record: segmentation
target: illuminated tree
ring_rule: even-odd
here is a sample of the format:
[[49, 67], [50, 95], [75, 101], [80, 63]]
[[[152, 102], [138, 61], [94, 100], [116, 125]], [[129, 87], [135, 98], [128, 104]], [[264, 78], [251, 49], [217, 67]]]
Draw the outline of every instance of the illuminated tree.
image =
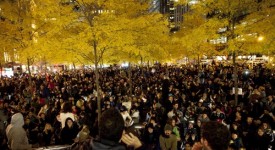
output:
[[[28, 70], [30, 74], [29, 66], [35, 62], [40, 62], [48, 56], [48, 45], [49, 41], [46, 39], [60, 30], [61, 26], [71, 20], [66, 20], [68, 13], [69, 9], [66, 10], [59, 1], [55, 0], [46, 0], [42, 1], [36, 0], [17, 0], [11, 1], [7, 0], [3, 0], [0, 2], [1, 14], [1, 18], [3, 18], [0, 25], [5, 30], [1, 31], [0, 36], [2, 42], [2, 49], [3, 49], [11, 54], [12, 52], [16, 50], [18, 58], [11, 60], [14, 61], [18, 61], [28, 64]], [[40, 38], [45, 38], [41, 41]]]
[[[272, 14], [272, 10], [274, 6], [274, 1], [270, 0], [242, 0], [244, 1], [236, 0], [226, 0], [222, 1], [210, 0], [205, 0], [191, 6], [191, 11], [188, 13], [195, 22], [187, 23], [188, 27], [194, 30], [200, 30], [197, 32], [192, 31], [186, 34], [198, 33], [205, 35], [203, 33], [212, 32], [211, 34], [206, 34], [214, 37], [208, 37], [207, 40], [212, 41], [220, 37], [224, 37], [227, 39], [223, 45], [225, 49], [222, 51], [233, 55], [234, 75], [235, 93], [235, 103], [237, 106], [238, 100], [237, 90], [238, 82], [237, 73], [237, 69], [235, 61], [236, 55], [248, 54], [255, 51], [255, 47], [252, 49], [251, 45], [255, 45], [258, 37], [265, 32], [266, 28], [263, 23], [267, 23], [270, 30], [273, 26], [274, 20], [270, 19]], [[188, 22], [188, 18], [187, 16], [186, 22]], [[214, 31], [217, 34], [213, 34]], [[198, 27], [200, 29], [195, 29]], [[272, 38], [270, 36], [270, 41]]]
[[147, 1], [129, 0], [98, 0], [96, 1], [83, 0], [65, 3], [64, 7], [74, 9], [70, 14], [75, 14], [78, 16], [72, 19], [71, 23], [64, 27], [61, 31], [52, 37], [60, 42], [61, 44], [55, 46], [63, 53], [69, 52], [81, 57], [82, 61], [92, 62], [95, 66], [96, 84], [96, 90], [98, 94], [97, 98], [98, 102], [98, 111], [99, 119], [101, 114], [100, 101], [100, 89], [98, 69], [99, 64], [102, 64], [110, 62], [123, 60], [132, 62], [137, 60], [137, 57], [158, 57], [156, 51], [162, 48], [157, 45], [160, 43], [160, 36], [165, 35], [166, 30], [164, 28], [167, 24], [160, 14], [149, 14], [148, 3]]

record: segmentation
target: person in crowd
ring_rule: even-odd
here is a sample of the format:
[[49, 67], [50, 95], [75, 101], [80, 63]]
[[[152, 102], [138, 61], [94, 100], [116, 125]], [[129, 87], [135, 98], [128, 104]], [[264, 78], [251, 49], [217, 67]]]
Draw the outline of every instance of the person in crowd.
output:
[[[4, 77], [0, 78], [0, 100], [4, 105], [3, 113], [10, 118], [16, 112], [21, 112], [26, 121], [24, 127], [28, 136], [30, 144], [35, 144], [42, 134], [46, 123], [50, 123], [54, 131], [54, 137], [52, 142], [58, 145], [63, 143], [60, 140], [60, 135], [61, 129], [65, 127], [65, 121], [68, 116], [62, 117], [62, 114], [68, 114], [82, 129], [85, 124], [89, 127], [91, 137], [94, 138], [98, 136], [99, 132], [97, 115], [99, 111], [97, 107], [97, 100], [101, 95], [102, 109], [103, 112], [112, 107], [119, 108], [123, 105], [122, 103], [126, 101], [130, 103], [132, 107], [136, 107], [139, 112], [139, 119], [133, 119], [138, 124], [145, 124], [149, 125], [155, 118], [154, 128], [154, 132], [164, 127], [167, 122], [168, 112], [173, 116], [178, 117], [176, 125], [182, 129], [186, 128], [190, 120], [201, 120], [202, 124], [212, 119], [218, 121], [222, 120], [212, 116], [211, 114], [217, 114], [216, 108], [219, 108], [226, 115], [222, 122], [227, 124], [230, 128], [234, 128], [235, 121], [239, 124], [237, 128], [242, 133], [238, 136], [242, 138], [245, 149], [253, 149], [253, 139], [257, 132], [258, 127], [263, 126], [264, 123], [268, 123], [270, 127], [264, 129], [264, 133], [270, 133], [274, 128], [274, 113], [275, 71], [268, 68], [263, 65], [256, 65], [251, 67], [251, 71], [249, 76], [245, 78], [239, 78], [239, 86], [242, 87], [244, 94], [239, 96], [239, 100], [237, 105], [234, 104], [234, 95], [232, 91], [234, 84], [232, 76], [234, 67], [229, 64], [221, 64], [217, 63], [202, 66], [192, 64], [188, 64], [180, 66], [165, 66], [158, 64], [154, 66], [138, 67], [132, 67], [132, 94], [126, 76], [127, 72], [124, 68], [108, 67], [100, 70], [100, 94], [97, 95], [94, 77], [94, 71], [90, 69], [80, 70], [66, 70], [55, 72], [48, 72], [45, 74], [34, 74], [30, 77], [25, 74], [8, 78]], [[238, 67], [238, 74], [242, 74], [243, 70], [249, 68], [244, 64]], [[204, 82], [200, 81], [201, 70], [203, 70]], [[71, 106], [64, 109], [64, 103], [70, 103]], [[5, 138], [0, 138], [0, 142], [5, 144]], [[178, 109], [175, 109], [176, 103], [178, 103]], [[40, 115], [45, 113], [45, 119]], [[131, 111], [130, 115], [137, 114]], [[180, 139], [185, 140], [184, 135]], [[182, 118], [180, 114], [179, 111], [183, 114]], [[3, 118], [0, 123], [4, 123]], [[126, 122], [131, 120], [126, 118]], [[198, 132], [200, 127], [196, 127]], [[72, 111], [73, 106], [76, 110]], [[248, 117], [251, 121], [247, 122]], [[180, 133], [185, 134], [182, 130]], [[128, 110], [132, 110], [129, 106]], [[199, 135], [197, 140], [200, 140]]]
[[37, 115], [38, 119], [38, 125], [39, 123], [38, 128], [39, 131], [43, 131], [44, 128], [46, 123], [47, 122], [45, 113], [40, 113], [38, 117]]
[[8, 126], [6, 130], [6, 134], [8, 139], [8, 145], [11, 150], [18, 150], [22, 149], [22, 150], [26, 149], [27, 150], [32, 148], [32, 145], [29, 144], [28, 138], [26, 132], [23, 127], [24, 123], [23, 115], [20, 113], [15, 113], [11, 118], [11, 122]]
[[229, 106], [228, 102], [224, 102], [223, 107], [222, 105], [221, 111], [225, 113], [226, 117], [226, 119], [229, 118], [232, 112], [232, 108]]
[[65, 126], [65, 122], [67, 118], [70, 118], [74, 121], [76, 121], [76, 117], [75, 116], [72, 112], [72, 104], [68, 102], [65, 102], [62, 107], [62, 111], [59, 116], [57, 116], [58, 121], [62, 122], [61, 123], [61, 128], [64, 128]]
[[137, 124], [141, 121], [138, 120], [140, 120], [140, 116], [139, 111], [137, 108], [137, 106], [133, 105], [131, 109], [131, 118], [133, 119], [133, 123], [136, 124]]
[[126, 106], [123, 105], [120, 109], [120, 111], [125, 123], [125, 127], [128, 127], [132, 125], [133, 123], [132, 117], [130, 115], [126, 107]]
[[157, 134], [154, 126], [152, 123], [149, 123], [145, 128], [145, 130], [142, 138], [144, 142], [144, 148], [147, 150], [152, 150], [157, 149], [159, 139], [158, 139], [159, 137], [158, 132]]
[[237, 111], [238, 112], [235, 112], [234, 122], [241, 124], [242, 124], [243, 119], [242, 116], [241, 112]]
[[198, 140], [201, 139], [201, 129], [202, 123], [200, 119], [197, 119], [197, 121], [195, 125], [194, 126], [195, 130], [196, 129], [197, 134], [197, 138]]
[[62, 128], [60, 135], [62, 143], [63, 144], [69, 144], [67, 145], [73, 144], [76, 137], [79, 131], [78, 125], [72, 120], [74, 119], [68, 118], [67, 118], [65, 122], [65, 126], [66, 127]]
[[178, 110], [179, 106], [178, 102], [174, 101], [173, 104], [173, 109], [167, 113], [168, 118], [171, 118], [175, 116], [177, 119], [176, 121], [179, 123], [181, 123], [181, 120], [183, 120], [183, 114], [179, 109]]
[[[125, 143], [127, 147], [133, 147], [131, 148], [137, 149], [142, 148], [142, 144], [140, 140], [136, 136], [131, 133], [125, 133], [125, 129], [124, 120], [122, 116], [118, 110], [114, 108], [110, 108], [102, 113], [99, 124], [99, 137], [94, 139], [88, 140], [88, 142], [84, 142], [84, 143], [73, 148], [74, 149], [76, 150], [81, 148], [84, 150], [88, 150], [92, 149], [99, 150], [106, 150], [110, 149], [119, 150], [126, 150]], [[119, 142], [121, 141], [122, 143]]]
[[253, 122], [254, 118], [250, 115], [248, 115], [246, 121], [241, 127], [242, 129], [242, 133], [243, 143], [247, 149], [252, 149], [253, 147], [251, 141], [253, 141], [253, 137], [255, 133], [256, 134], [257, 127], [256, 126]]
[[173, 127], [169, 124], [166, 124], [164, 128], [164, 133], [159, 137], [160, 147], [163, 150], [177, 150], [177, 143], [178, 141], [176, 135], [172, 134]]
[[267, 150], [269, 147], [271, 139], [271, 137], [265, 133], [263, 128], [261, 126], [259, 129], [258, 127], [257, 134], [256, 133], [253, 137], [252, 146], [253, 144], [253, 149], [258, 150]]
[[[155, 147], [155, 149], [160, 149], [159, 141], [159, 137], [161, 133], [161, 128], [159, 127], [161, 127], [156, 120], [158, 120], [154, 117], [151, 117], [148, 124], [145, 125], [145, 131], [143, 137], [144, 137], [143, 139], [149, 138], [145, 135], [147, 134], [151, 134], [152, 135], [151, 131], [150, 133], [149, 130], [149, 126], [151, 129], [151, 126], [153, 130], [153, 134], [156, 139], [155, 138], [155, 142], [154, 145], [150, 145], [153, 147]], [[143, 140], [144, 144], [145, 142], [145, 148], [147, 143], [148, 144], [149, 143], [145, 141], [147, 140]]]
[[46, 114], [47, 114], [48, 108], [49, 110], [49, 105], [48, 104], [44, 104], [43, 108], [42, 106], [41, 108], [39, 112], [38, 111], [38, 115], [39, 117], [41, 113]]
[[173, 117], [172, 118], [168, 120], [168, 125], [169, 123], [172, 127], [173, 128], [172, 132], [175, 136], [176, 134], [177, 140], [177, 141], [181, 141], [181, 137], [180, 130], [181, 132], [180, 128], [176, 125], [176, 121], [177, 119], [175, 116]]
[[203, 124], [201, 130], [201, 141], [194, 144], [192, 150], [227, 150], [229, 146], [230, 140], [230, 133], [227, 127], [224, 125], [218, 122], [214, 121], [210, 121]]
[[42, 144], [39, 145], [42, 146], [48, 146], [52, 144], [51, 141], [52, 143], [53, 138], [53, 134], [54, 130], [52, 126], [50, 125], [52, 124], [46, 123], [42, 134]]
[[194, 121], [190, 121], [187, 128], [184, 129], [184, 138], [185, 142], [190, 143], [192, 146], [198, 139], [198, 135], [197, 130], [194, 126]]
[[273, 116], [274, 117], [272, 112], [269, 112], [271, 111], [267, 108], [265, 108], [264, 111], [259, 118], [261, 121], [262, 122], [266, 122], [269, 124], [275, 123], [274, 122]]
[[232, 122], [234, 123], [230, 124], [230, 128], [229, 128], [231, 133], [235, 132], [239, 135], [242, 135], [242, 130], [240, 124], [236, 122]]
[[224, 113], [223, 113], [219, 107], [217, 107], [215, 112], [214, 110], [213, 113], [212, 113], [210, 118], [212, 119], [210, 120], [219, 121], [217, 122], [222, 122], [226, 117]]
[[[27, 135], [29, 139], [30, 144], [37, 144], [39, 141], [38, 135], [39, 133], [39, 129], [40, 123], [38, 118], [32, 109], [25, 118], [25, 122], [24, 126], [23, 126], [27, 133]], [[42, 126], [42, 123], [41, 124]]]
[[62, 128], [61, 133], [61, 139], [63, 144], [69, 144], [67, 145], [73, 144], [76, 137], [79, 131], [78, 125], [70, 118], [67, 118], [65, 122], [65, 126], [66, 127]]
[[[0, 99], [0, 149], [7, 149], [7, 144], [6, 146], [7, 141], [5, 140], [7, 140], [5, 135], [5, 131], [7, 124], [8, 126], [7, 121], [8, 117], [6, 113], [5, 114], [6, 110], [6, 107], [4, 105], [3, 100]], [[1, 89], [1, 85], [0, 87]]]
[[271, 136], [273, 133], [273, 131], [269, 123], [267, 122], [262, 122], [261, 128], [263, 129], [265, 134], [267, 134]]
[[265, 103], [265, 107], [267, 107], [267, 110], [274, 110], [275, 108], [275, 101], [273, 97], [271, 96], [273, 95], [269, 95], [267, 98], [267, 102]]
[[90, 131], [88, 126], [87, 125], [83, 125], [82, 129], [81, 130], [77, 135], [77, 139], [76, 137], [75, 142], [77, 142], [81, 143], [86, 142], [84, 141], [91, 138], [90, 135]]
[[239, 137], [239, 133], [235, 132], [231, 132], [231, 135], [230, 146], [235, 148], [237, 150], [241, 149], [242, 147], [243, 149], [243, 144], [242, 139]]
[[190, 143], [185, 143], [184, 150], [192, 150], [192, 147]]

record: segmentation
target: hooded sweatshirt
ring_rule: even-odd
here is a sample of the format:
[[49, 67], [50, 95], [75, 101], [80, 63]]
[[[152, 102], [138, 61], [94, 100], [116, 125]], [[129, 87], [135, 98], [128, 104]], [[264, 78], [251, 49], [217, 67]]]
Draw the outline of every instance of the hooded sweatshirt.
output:
[[12, 150], [22, 150], [31, 149], [32, 146], [29, 144], [28, 139], [26, 133], [26, 132], [23, 127], [24, 123], [23, 115], [21, 113], [17, 113], [13, 115], [11, 119], [11, 123], [8, 126], [6, 130], [6, 132], [8, 140], [8, 144], [11, 149]]

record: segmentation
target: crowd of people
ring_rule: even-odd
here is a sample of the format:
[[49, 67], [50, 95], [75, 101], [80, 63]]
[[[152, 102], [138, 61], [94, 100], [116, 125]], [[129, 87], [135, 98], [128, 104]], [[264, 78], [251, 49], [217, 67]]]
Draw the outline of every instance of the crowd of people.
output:
[[[34, 147], [56, 145], [70, 145], [83, 142], [87, 139], [96, 138], [100, 135], [97, 116], [98, 110], [96, 103], [100, 95], [102, 112], [112, 108], [119, 111], [124, 121], [124, 129], [140, 139], [143, 148], [148, 150], [183, 149], [189, 150], [197, 146], [196, 142], [200, 142], [206, 131], [202, 132], [203, 123], [215, 121], [229, 128], [230, 133], [229, 137], [222, 140], [230, 142], [229, 148], [233, 150], [243, 149], [252, 150], [265, 150], [274, 147], [275, 93], [275, 71], [267, 68], [263, 65], [259, 65], [249, 68], [243, 65], [238, 67], [238, 102], [236, 106], [235, 97], [233, 67], [220, 64], [199, 66], [193, 65], [171, 66], [156, 65], [151, 67], [137, 67], [120, 69], [111, 67], [99, 70], [100, 78], [100, 90], [96, 91], [95, 75], [93, 70], [74, 70], [40, 75], [28, 76], [28, 74], [0, 79], [0, 149], [7, 149], [13, 147], [9, 141], [10, 135], [9, 124], [14, 126], [16, 119], [23, 118], [23, 128], [30, 144]], [[223, 149], [221, 142], [210, 143], [219, 149]], [[210, 130], [206, 132], [220, 132], [214, 130]], [[17, 117], [12, 117], [15, 113]]]

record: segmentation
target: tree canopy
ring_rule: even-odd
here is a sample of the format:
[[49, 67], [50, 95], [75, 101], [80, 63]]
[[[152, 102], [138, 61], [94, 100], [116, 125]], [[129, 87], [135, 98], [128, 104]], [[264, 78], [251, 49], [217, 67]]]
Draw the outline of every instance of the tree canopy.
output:
[[[209, 43], [215, 44], [217, 52], [211, 48], [211, 52], [208, 50], [204, 53], [202, 47], [199, 51], [206, 54], [209, 53], [220, 54], [224, 55], [232, 53], [232, 51], [236, 52], [240, 55], [245, 54], [245, 55], [253, 53], [265, 53], [260, 45], [267, 44], [263, 42], [270, 42], [268, 45], [272, 46], [272, 39], [274, 39], [274, 32], [270, 32], [274, 30], [274, 19], [272, 19], [274, 16], [274, 1], [270, 0], [263, 0], [259, 1], [251, 0], [246, 0], [242, 1], [236, 0], [227, 0], [223, 1], [209, 0], [204, 0], [194, 5], [190, 5], [191, 9], [184, 17], [183, 27], [181, 31], [184, 35], [186, 43], [185, 45], [192, 45], [191, 48], [197, 47], [202, 39], [206, 38]], [[260, 44], [257, 39], [261, 36], [267, 37], [267, 40], [263, 40]], [[224, 48], [221, 52], [219, 48], [220, 47]], [[219, 40], [223, 37], [224, 41]], [[194, 38], [190, 40], [189, 36]], [[196, 34], [193, 37], [192, 34]], [[195, 44], [189, 44], [193, 42]]]

